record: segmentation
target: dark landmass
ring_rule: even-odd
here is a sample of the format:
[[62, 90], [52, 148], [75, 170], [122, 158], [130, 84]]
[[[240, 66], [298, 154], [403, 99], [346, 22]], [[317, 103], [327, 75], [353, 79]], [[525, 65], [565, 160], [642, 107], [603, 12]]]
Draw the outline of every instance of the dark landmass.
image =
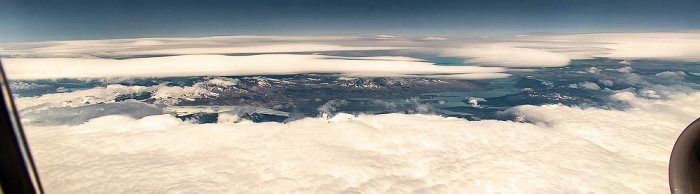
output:
[[211, 91], [219, 95], [214, 97], [198, 98], [193, 101], [184, 101], [177, 104], [179, 106], [210, 105], [246, 105], [271, 108], [281, 105], [302, 103], [307, 104], [323, 104], [328, 100], [365, 98], [370, 99], [402, 99], [420, 96], [425, 93], [451, 92], [458, 91], [462, 92], [485, 91], [495, 88], [482, 81], [433, 79], [425, 78], [348, 78], [331, 76], [294, 75], [280, 78], [259, 76], [251, 77], [233, 78], [240, 81], [237, 85], [226, 87], [213, 88]]

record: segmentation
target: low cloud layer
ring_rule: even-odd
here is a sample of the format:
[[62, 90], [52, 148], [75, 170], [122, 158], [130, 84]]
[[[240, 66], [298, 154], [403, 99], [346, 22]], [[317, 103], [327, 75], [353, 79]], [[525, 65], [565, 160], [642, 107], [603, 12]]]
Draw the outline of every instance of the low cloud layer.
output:
[[81, 193], [224, 192], [363, 192], [376, 193], [399, 192], [494, 192], [611, 193], [668, 193], [667, 163], [675, 138], [700, 112], [692, 107], [700, 107], [700, 93], [672, 93], [667, 99], [649, 100], [630, 92], [619, 92], [611, 97], [632, 107], [624, 111], [554, 105], [514, 107], [509, 112], [535, 124], [493, 120], [473, 121], [429, 115], [413, 115], [399, 114], [354, 116], [342, 113], [331, 118], [308, 118], [284, 124], [278, 123], [190, 124], [169, 115], [150, 116], [139, 119], [118, 115], [99, 117], [77, 126], [26, 127], [27, 133], [45, 189], [50, 193]]

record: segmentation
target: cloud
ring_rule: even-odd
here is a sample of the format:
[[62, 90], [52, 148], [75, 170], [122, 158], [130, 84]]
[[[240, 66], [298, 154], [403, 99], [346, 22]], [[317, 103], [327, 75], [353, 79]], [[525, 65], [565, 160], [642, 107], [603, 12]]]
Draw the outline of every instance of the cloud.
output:
[[597, 74], [601, 72], [601, 70], [595, 67], [591, 67], [587, 69], [587, 71], [588, 73]]
[[240, 83], [240, 80], [232, 78], [219, 77], [221, 78], [216, 78], [208, 80], [207, 83], [211, 84], [225, 87], [237, 85]]
[[523, 42], [528, 41], [537, 41], [530, 46], [539, 46], [547, 50], [563, 53], [572, 58], [586, 58], [601, 57], [630, 60], [635, 59], [669, 59], [691, 61], [700, 61], [700, 33], [696, 32], [671, 32], [667, 33], [611, 33], [589, 34], [577, 34], [567, 35], [532, 37], [522, 38]]
[[[52, 70], [57, 69], [66, 63], [106, 62], [94, 57], [107, 58], [121, 58], [146, 57], [164, 59], [155, 56], [178, 56], [189, 55], [198, 57], [207, 56], [217, 56], [225, 54], [236, 54], [240, 55], [261, 54], [266, 55], [305, 52], [358, 51], [391, 50], [399, 54], [419, 53], [423, 52], [436, 53], [445, 56], [465, 58], [466, 63], [482, 65], [509, 67], [555, 67], [568, 65], [571, 60], [602, 57], [627, 60], [644, 59], [667, 59], [700, 62], [700, 32], [673, 32], [671, 33], [615, 33], [517, 36], [510, 38], [468, 39], [450, 39], [450, 41], [428, 41], [441, 39], [433, 37], [426, 38], [391, 37], [382, 35], [373, 37], [345, 36], [234, 36], [191, 38], [154, 38], [97, 40], [37, 42], [33, 43], [8, 43], [0, 44], [1, 50], [7, 64], [20, 63], [26, 65], [28, 60], [38, 63], [54, 62]], [[155, 61], [149, 66], [158, 66], [162, 69], [173, 68]], [[363, 60], [385, 60], [386, 56], [365, 57]], [[86, 75], [62, 72], [64, 77]], [[202, 62], [209, 63], [213, 60], [220, 61], [219, 56]], [[56, 75], [34, 75], [40, 77], [56, 77]], [[357, 60], [361, 58], [350, 59], [346, 57], [338, 57], [337, 59]], [[467, 72], [442, 72], [458, 74]], [[306, 62], [298, 58], [296, 62]], [[319, 65], [312, 62], [307, 65]], [[387, 56], [399, 58], [403, 56]], [[621, 62], [627, 64], [629, 60]], [[192, 62], [190, 64], [204, 64]]]
[[448, 40], [448, 38], [443, 37], [429, 36], [428, 37], [424, 37], [420, 40], [433, 41], [439, 41]]
[[376, 38], [374, 39], [382, 40], [396, 38], [396, 36], [390, 35], [378, 35], [374, 37]]
[[[78, 126], [28, 126], [26, 130], [45, 190], [50, 193], [101, 193], [204, 192], [215, 193], [238, 192], [250, 193], [271, 192], [350, 192], [376, 193], [399, 192], [500, 192], [505, 193], [546, 191], [556, 193], [659, 193], [668, 191], [667, 164], [673, 142], [684, 127], [699, 115], [700, 93], [674, 93], [666, 99], [648, 100], [629, 92], [620, 92], [612, 97], [632, 107], [626, 110], [585, 109], [560, 105], [520, 106], [508, 111], [535, 124], [493, 120], [473, 121], [429, 115], [390, 114], [354, 116], [342, 113], [332, 118], [307, 118], [287, 123], [258, 123], [242, 122], [223, 124], [189, 124], [169, 115], [148, 116], [140, 119], [117, 115], [98, 117]], [[231, 116], [228, 121], [235, 122], [239, 119]]]
[[661, 97], [656, 91], [652, 90], [644, 90], [640, 92], [640, 95], [643, 96], [650, 98], [661, 98]]
[[600, 86], [595, 83], [590, 82], [586, 81], [586, 82], [579, 83], [578, 85], [583, 88], [591, 90], [599, 90], [601, 89]]
[[616, 71], [626, 73], [631, 73], [633, 71], [632, 67], [628, 66], [627, 67], [623, 67], [623, 68], [616, 69]]
[[340, 51], [363, 50], [388, 50], [401, 49], [394, 47], [348, 47], [336, 45], [318, 44], [282, 44], [278, 45], [266, 45], [242, 47], [211, 47], [189, 48], [182, 48], [164, 49], [140, 51], [125, 51], [117, 53], [118, 54], [126, 56], [135, 55], [176, 55], [195, 54], [199, 55], [204, 54], [221, 54], [236, 53], [240, 54], [249, 53], [277, 53], [300, 52], [325, 51]]
[[501, 45], [482, 45], [480, 46], [470, 46], [453, 49], [447, 49], [441, 54], [445, 56], [455, 56], [468, 58], [464, 63], [472, 63], [512, 67], [550, 67], [563, 66], [567, 65], [570, 61], [568, 57], [562, 54], [542, 50]]
[[478, 72], [480, 73], [476, 73], [454, 74], [437, 74], [431, 75], [427, 74], [423, 75], [414, 75], [416, 76], [429, 78], [450, 79], [465, 79], [472, 80], [487, 79], [504, 78], [509, 77], [512, 75], [505, 73], [494, 73]]
[[330, 100], [321, 106], [317, 108], [317, 109], [321, 115], [325, 118], [332, 116], [337, 109], [341, 107], [346, 106], [350, 103], [349, 102], [345, 100]]
[[[197, 76], [269, 75], [308, 73], [339, 73], [357, 76], [379, 77], [412, 76], [416, 74], [477, 74], [458, 77], [465, 79], [472, 77], [479, 79], [502, 77], [507, 69], [496, 67], [456, 66], [439, 66], [407, 57], [358, 58], [362, 60], [342, 58], [331, 58], [321, 55], [267, 54], [265, 55], [241, 56], [207, 55], [189, 55], [128, 59], [118, 60], [114, 59], [58, 58], [9, 58], [4, 60], [7, 74], [10, 79], [41, 79], [87, 77], [126, 77]], [[477, 73], [489, 73], [482, 75]]]
[[591, 34], [572, 37], [564, 36], [565, 39], [586, 39], [592, 42], [596, 42], [609, 43], [597, 46], [610, 49], [606, 54], [600, 55], [596, 57], [604, 57], [624, 59], [642, 59], [646, 58], [657, 59], [674, 59], [696, 61], [700, 60], [700, 33], [631, 33], [627, 34], [621, 33], [612, 33], [608, 34]]
[[277, 53], [304, 52], [337, 51], [370, 50], [388, 50], [405, 49], [415, 45], [412, 40], [395, 38], [391, 41], [378, 41], [371, 37], [337, 36], [216, 36], [212, 37], [190, 38], [149, 38], [127, 39], [83, 40], [16, 43], [0, 43], [0, 53], [6, 56], [15, 57], [23, 57], [60, 58], [67, 57], [71, 58], [91, 56], [108, 57], [125, 57], [154, 55], [223, 54]]
[[[485, 64], [509, 67], [541, 67], [564, 66], [568, 64], [570, 60], [579, 59], [588, 59], [600, 57], [626, 60], [645, 59], [666, 59], [696, 62], [700, 61], [700, 32], [674, 32], [672, 33], [611, 33], [556, 35], [542, 36], [535, 35], [529, 36], [517, 36], [513, 38], [504, 38], [483, 42], [462, 42], [460, 47], [452, 48], [445, 48], [441, 53], [446, 56], [464, 57], [467, 63]], [[622, 64], [630, 64], [630, 61], [623, 61]]]
[[467, 99], [469, 103], [470, 104], [474, 107], [480, 107], [479, 102], [483, 102], [487, 101], [483, 98], [469, 97]]
[[676, 72], [670, 71], [665, 71], [663, 72], [657, 73], [656, 76], [668, 79], [681, 79], [687, 76], [687, 74], [681, 71], [674, 71]]
[[[416, 38], [388, 36], [384, 35], [363, 37], [359, 36], [224, 36], [193, 38], [152, 38], [97, 40], [63, 41], [21, 43], [0, 43], [0, 52], [5, 56], [13, 58], [84, 58], [89, 57], [122, 58], [169, 55], [265, 54], [299, 52], [355, 51], [388, 50], [403, 52], [436, 52], [446, 56], [461, 57], [465, 58], [467, 63], [482, 64], [509, 67], [551, 67], [567, 65], [570, 60], [602, 57], [627, 60], [644, 59], [668, 59], [690, 61], [700, 61], [700, 32], [660, 32], [658, 33], [612, 33], [516, 36], [511, 38], [465, 39], [452, 39], [445, 41], [440, 37], [422, 37]], [[629, 60], [621, 62], [627, 64]]]

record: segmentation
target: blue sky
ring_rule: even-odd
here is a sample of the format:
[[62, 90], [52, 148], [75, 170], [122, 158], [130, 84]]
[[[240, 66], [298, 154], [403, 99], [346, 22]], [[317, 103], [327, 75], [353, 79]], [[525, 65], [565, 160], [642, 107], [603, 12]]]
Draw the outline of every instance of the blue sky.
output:
[[45, 0], [5, 0], [0, 3], [0, 42], [148, 37], [194, 37], [218, 35], [305, 35], [355, 33], [364, 34], [389, 34], [415, 36], [455, 36], [459, 37], [511, 35], [533, 33], [565, 33], [639, 31], [672, 31], [700, 29], [700, 1], [692, 0], [533, 0], [527, 1], [505, 0], [461, 1], [449, 0], [437, 1], [391, 0], [387, 1], [369, 0], [340, 0], [332, 1], [310, 0], [287, 1], [283, 0], [201, 1], [169, 0], [136, 1], [132, 0], [65, 0], [61, 1]]

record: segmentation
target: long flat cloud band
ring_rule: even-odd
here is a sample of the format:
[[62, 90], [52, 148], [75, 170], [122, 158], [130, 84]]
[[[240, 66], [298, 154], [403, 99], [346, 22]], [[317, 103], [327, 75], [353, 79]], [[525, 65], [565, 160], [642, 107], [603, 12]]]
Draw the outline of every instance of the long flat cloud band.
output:
[[[261, 74], [324, 73], [338, 73], [359, 76], [416, 76], [464, 79], [482, 79], [507, 77], [508, 67], [552, 67], [568, 65], [571, 60], [604, 57], [619, 59], [666, 59], [692, 61], [700, 61], [700, 32], [679, 32], [675, 33], [622, 33], [537, 36], [519, 36], [507, 38], [473, 39], [413, 38], [387, 36], [367, 37], [323, 36], [239, 36], [192, 38], [154, 38], [14, 43], [0, 44], [10, 79], [32, 79], [76, 77], [145, 76], [143, 72], [150, 71], [150, 76], [244, 75]], [[330, 56], [327, 52], [342, 51], [374, 51], [389, 50], [399, 53], [436, 53], [443, 56], [460, 57], [473, 66], [463, 67], [451, 67], [439, 66], [407, 56], [346, 57]], [[131, 58], [136, 56], [141, 58], [116, 60], [110, 58]], [[505, 67], [493, 68], [478, 67], [483, 65]], [[224, 56], [237, 54], [254, 56]], [[196, 69], [190, 68], [196, 64]]]

